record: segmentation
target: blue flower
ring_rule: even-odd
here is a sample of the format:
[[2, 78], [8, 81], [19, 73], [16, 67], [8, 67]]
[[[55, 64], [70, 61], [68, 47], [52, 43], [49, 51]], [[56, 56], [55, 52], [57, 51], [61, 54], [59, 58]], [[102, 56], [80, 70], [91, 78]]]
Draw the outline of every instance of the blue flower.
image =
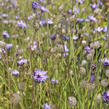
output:
[[94, 82], [95, 74], [92, 74], [90, 78], [90, 83], [93, 83]]
[[39, 8], [39, 3], [37, 2], [32, 2], [32, 6], [35, 10], [35, 8]]
[[105, 102], [109, 102], [109, 91], [105, 92], [104, 93], [102, 96], [103, 96], [103, 99]]
[[90, 21], [97, 22], [97, 19], [93, 16], [89, 15], [88, 17]]
[[41, 69], [35, 69], [33, 77], [35, 81], [39, 82], [43, 82], [48, 78], [50, 77], [46, 75], [47, 71], [41, 71]]
[[82, 4], [83, 4], [84, 0], [76, 0], [77, 3]]
[[18, 28], [19, 27], [24, 29], [25, 28], [27, 28], [26, 22], [25, 24], [21, 19], [21, 21], [17, 21]]
[[56, 38], [56, 34], [52, 34], [50, 37], [50, 39], [55, 40]]
[[3, 38], [9, 38], [10, 37], [8, 33], [5, 31], [1, 34], [5, 37]]
[[47, 103], [45, 103], [43, 107], [45, 109], [51, 109], [50, 105]]
[[90, 4], [91, 8], [94, 9], [98, 8], [98, 6], [95, 2], [94, 4]]
[[27, 64], [28, 60], [27, 62], [27, 59], [20, 59], [22, 60], [18, 60], [17, 63], [19, 65]]
[[13, 44], [6, 44], [5, 48], [8, 50], [11, 48], [12, 48]]
[[78, 7], [78, 10], [76, 6], [74, 6], [73, 9], [73, 14], [75, 15], [79, 13], [80, 9]]
[[19, 75], [19, 71], [17, 70], [13, 70], [11, 73], [15, 76]]

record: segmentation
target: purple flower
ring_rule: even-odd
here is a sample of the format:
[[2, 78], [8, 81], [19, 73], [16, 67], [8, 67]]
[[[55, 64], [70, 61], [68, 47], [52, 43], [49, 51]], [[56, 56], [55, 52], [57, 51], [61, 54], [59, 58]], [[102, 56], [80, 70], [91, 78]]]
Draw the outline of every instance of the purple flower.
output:
[[27, 59], [20, 59], [22, 60], [18, 60], [17, 63], [19, 65], [27, 64]]
[[83, 18], [78, 18], [76, 19], [78, 22], [82, 22], [86, 20]]
[[90, 78], [90, 83], [93, 83], [94, 82], [95, 74], [92, 74]]
[[63, 36], [62, 39], [65, 40], [69, 40], [69, 37], [67, 36]]
[[7, 18], [8, 16], [8, 14], [4, 14], [6, 13], [2, 14], [2, 17]]
[[93, 16], [89, 15], [88, 17], [90, 21], [97, 22], [97, 19]]
[[5, 48], [8, 50], [12, 48], [13, 44], [6, 44]]
[[102, 7], [103, 5], [103, 3], [99, 0], [98, 1], [98, 2]]
[[58, 84], [58, 79], [57, 81], [54, 77], [51, 81], [52, 84], [56, 84], [54, 83]]
[[98, 32], [102, 32], [103, 30], [103, 28], [97, 27], [99, 28], [94, 28], [94, 30]]
[[9, 38], [10, 37], [8, 33], [5, 31], [1, 34], [5, 37], [3, 38]]
[[98, 6], [95, 2], [94, 4], [90, 4], [91, 8], [94, 9], [98, 8]]
[[46, 24], [47, 24], [47, 23], [46, 19], [42, 19], [42, 21], [40, 21], [40, 25], [42, 26]]
[[35, 81], [39, 82], [43, 82], [48, 78], [50, 77], [46, 75], [47, 71], [41, 71], [41, 69], [35, 69], [33, 77]]
[[49, 12], [49, 10], [43, 6], [39, 6], [39, 9], [44, 12]]
[[56, 34], [52, 34], [50, 37], [50, 39], [55, 40], [56, 38]]
[[69, 14], [72, 14], [73, 10], [72, 12], [72, 9], [70, 9], [68, 10]]
[[89, 46], [86, 46], [84, 49], [89, 53], [90, 53], [91, 49]]
[[18, 28], [19, 27], [24, 29], [25, 28], [27, 28], [26, 22], [25, 24], [21, 19], [21, 21], [17, 21]]
[[47, 103], [45, 103], [43, 107], [45, 109], [51, 109], [50, 105]]
[[35, 40], [29, 47], [32, 51], [36, 50], [37, 48], [37, 42]]
[[109, 66], [109, 59], [108, 58], [107, 58], [100, 59], [100, 63], [101, 61], [105, 66]]
[[83, 4], [84, 0], [76, 0], [77, 3], [82, 4]]
[[75, 40], [75, 42], [78, 38], [78, 36], [73, 36], [73, 40]]
[[15, 76], [19, 75], [19, 71], [15, 70], [14, 69], [11, 73]]
[[37, 2], [32, 2], [32, 6], [35, 10], [35, 8], [39, 8], [39, 3]]
[[78, 10], [76, 6], [74, 6], [73, 9], [73, 13], [74, 15], [78, 14], [80, 10], [79, 11], [79, 7]]
[[105, 102], [109, 102], [109, 91], [105, 92], [104, 93], [102, 96], [103, 96], [103, 99]]
[[107, 26], [103, 27], [103, 30], [102, 31], [106, 33], [107, 31]]
[[48, 19], [48, 24], [53, 24], [53, 21], [50, 19]]

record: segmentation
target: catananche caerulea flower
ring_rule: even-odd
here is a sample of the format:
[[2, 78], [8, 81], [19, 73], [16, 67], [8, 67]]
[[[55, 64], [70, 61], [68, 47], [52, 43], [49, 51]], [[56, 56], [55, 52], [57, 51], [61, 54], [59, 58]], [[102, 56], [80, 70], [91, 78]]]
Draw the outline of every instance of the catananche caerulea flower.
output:
[[41, 71], [41, 69], [35, 69], [33, 77], [35, 81], [39, 82], [43, 82], [48, 78], [50, 77], [46, 75], [47, 71]]
[[41, 20], [39, 24], [42, 26], [48, 24], [53, 24], [53, 21], [50, 19], [48, 19], [48, 22], [46, 19], [42, 19], [42, 22]]
[[63, 55], [65, 58], [68, 54], [69, 49], [67, 47], [65, 43], [64, 45], [64, 51]]
[[99, 28], [94, 28], [94, 30], [98, 32], [102, 32], [103, 30], [103, 28], [97, 27]]
[[28, 27], [26, 23], [25, 23], [21, 20], [22, 21], [17, 21], [17, 23], [18, 27], [23, 28], [23, 29]]
[[7, 18], [8, 16], [9, 15], [5, 13], [1, 15], [3, 16], [1, 17]]
[[13, 44], [6, 44], [5, 48], [8, 50], [12, 48]]
[[37, 2], [32, 2], [32, 6], [34, 9], [38, 8], [39, 9], [43, 12], [49, 12], [49, 10], [43, 6], [39, 5], [39, 3]]
[[95, 2], [94, 4], [90, 4], [91, 8], [94, 9], [98, 8], [98, 6]]
[[73, 8], [73, 14], [75, 15], [79, 13], [80, 9], [75, 6]]
[[51, 109], [50, 105], [47, 103], [45, 103], [43, 107], [45, 109]]
[[4, 37], [5, 38], [9, 38], [10, 36], [5, 30], [2, 34]]
[[109, 59], [108, 58], [107, 58], [100, 59], [100, 63], [101, 61], [105, 66], [109, 66]]
[[22, 60], [18, 60], [17, 63], [19, 65], [27, 64], [28, 60], [26, 59], [20, 59]]
[[54, 83], [58, 84], [58, 79], [57, 81], [54, 77], [51, 81], [52, 84], [56, 84]]
[[102, 31], [106, 33], [107, 31], [107, 26], [104, 26]]
[[91, 50], [91, 48], [89, 46], [85, 46], [84, 50], [85, 49], [89, 54]]
[[56, 38], [56, 34], [52, 34], [50, 37], [50, 39], [55, 40]]
[[93, 83], [94, 82], [95, 74], [92, 74], [90, 78], [90, 83]]
[[82, 4], [83, 4], [84, 0], [76, 0], [77, 3]]
[[36, 50], [37, 48], [37, 43], [38, 42], [34, 41], [33, 42], [29, 47], [32, 51]]
[[89, 15], [88, 18], [90, 21], [97, 22], [97, 19], [93, 16]]
[[105, 102], [109, 102], [109, 91], [105, 92], [104, 93], [102, 96], [103, 96], [103, 99]]
[[19, 71], [18, 70], [14, 70], [10, 73], [13, 73], [11, 74], [15, 76], [19, 75]]

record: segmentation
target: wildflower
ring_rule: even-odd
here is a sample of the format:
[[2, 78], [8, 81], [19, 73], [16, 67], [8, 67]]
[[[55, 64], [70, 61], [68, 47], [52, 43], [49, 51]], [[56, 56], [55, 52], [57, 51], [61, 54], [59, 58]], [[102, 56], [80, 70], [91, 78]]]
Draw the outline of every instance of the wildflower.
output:
[[11, 48], [12, 48], [13, 44], [6, 44], [5, 48], [8, 50]]
[[93, 16], [89, 15], [88, 18], [90, 21], [97, 22], [97, 19]]
[[2, 17], [7, 18], [8, 16], [8, 14], [4, 14], [6, 13], [2, 14]]
[[82, 4], [83, 4], [84, 0], [76, 0], [77, 3]]
[[78, 36], [73, 36], [73, 40], [75, 40], [75, 42], [78, 38]]
[[77, 18], [76, 20], [79, 22], [82, 22], [86, 19], [82, 18]]
[[74, 6], [73, 9], [73, 14], [75, 15], [79, 13], [80, 9], [78, 7], [78, 10], [76, 6]]
[[102, 32], [103, 30], [103, 28], [97, 27], [99, 28], [94, 28], [94, 30], [98, 32]]
[[33, 77], [35, 81], [39, 82], [43, 82], [48, 78], [50, 77], [46, 75], [47, 71], [41, 71], [41, 69], [35, 69]]
[[29, 48], [33, 51], [37, 49], [37, 44], [35, 40], [30, 46]]
[[3, 41], [0, 41], [0, 47], [3, 47], [3, 49], [6, 45], [7, 44]]
[[43, 107], [45, 109], [51, 109], [50, 105], [47, 103], [45, 103]]
[[104, 93], [102, 96], [103, 96], [103, 99], [105, 102], [109, 102], [109, 91], [105, 92]]
[[17, 63], [18, 65], [22, 65], [27, 63], [27, 59], [20, 59], [22, 60], [18, 60]]
[[64, 51], [63, 55], [65, 58], [68, 54], [69, 49], [67, 47], [65, 43], [64, 47]]
[[35, 8], [39, 8], [39, 3], [37, 2], [32, 2], [32, 6], [35, 10]]
[[65, 40], [69, 40], [69, 37], [67, 36], [63, 36], [62, 39]]
[[13, 70], [11, 73], [15, 76], [19, 75], [19, 71], [17, 70]]
[[77, 99], [75, 97], [71, 96], [68, 97], [68, 102], [70, 106], [75, 106], [77, 103]]
[[105, 59], [103, 63], [105, 66], [109, 66], [109, 59]]
[[72, 9], [69, 9], [68, 12], [70, 14], [72, 14], [73, 10], [72, 12]]
[[90, 4], [91, 8], [94, 9], [98, 8], [98, 6], [95, 2], [94, 4]]
[[92, 74], [90, 78], [90, 83], [93, 83], [94, 82], [95, 74]]
[[56, 84], [54, 83], [58, 84], [58, 79], [57, 81], [54, 77], [51, 81], [52, 84]]
[[55, 40], [56, 38], [56, 34], [52, 34], [50, 37], [50, 39]]
[[5, 37], [3, 38], [9, 38], [10, 37], [8, 33], [5, 31], [1, 34]]
[[107, 26], [104, 26], [102, 31], [106, 33], [107, 31]]
[[91, 50], [91, 48], [89, 46], [85, 46], [84, 50], [85, 49], [89, 54]]
[[18, 28], [19, 27], [24, 29], [25, 28], [27, 28], [26, 22], [25, 24], [21, 19], [21, 21], [17, 21]]
[[49, 12], [49, 10], [43, 6], [39, 6], [39, 9], [43, 12]]

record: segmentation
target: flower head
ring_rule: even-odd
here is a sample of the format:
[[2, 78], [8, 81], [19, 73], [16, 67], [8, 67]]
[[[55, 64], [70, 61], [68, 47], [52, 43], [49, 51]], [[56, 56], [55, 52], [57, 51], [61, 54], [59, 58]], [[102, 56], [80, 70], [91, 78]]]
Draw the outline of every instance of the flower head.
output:
[[56, 34], [52, 34], [50, 37], [50, 39], [55, 40], [56, 38]]
[[27, 59], [20, 59], [22, 60], [18, 60], [17, 63], [18, 65], [22, 65], [27, 63]]
[[11, 75], [17, 76], [19, 73], [19, 71], [15, 70], [14, 69], [11, 73], [13, 74]]
[[51, 109], [50, 105], [47, 103], [45, 103], [43, 107], [45, 109]]
[[50, 77], [46, 75], [47, 71], [41, 71], [41, 69], [35, 69], [33, 77], [35, 81], [39, 82], [43, 82], [48, 78]]
[[5, 31], [1, 34], [5, 37], [3, 38], [9, 38], [10, 37], [8, 33]]
[[17, 23], [18, 27], [23, 28], [23, 29], [28, 27], [26, 23], [25, 23], [21, 20], [22, 21], [17, 21]]
[[109, 91], [105, 92], [104, 93], [102, 96], [103, 96], [103, 99], [105, 102], [109, 102]]
[[90, 4], [91, 8], [94, 9], [98, 8], [98, 6], [95, 2], [94, 4]]

